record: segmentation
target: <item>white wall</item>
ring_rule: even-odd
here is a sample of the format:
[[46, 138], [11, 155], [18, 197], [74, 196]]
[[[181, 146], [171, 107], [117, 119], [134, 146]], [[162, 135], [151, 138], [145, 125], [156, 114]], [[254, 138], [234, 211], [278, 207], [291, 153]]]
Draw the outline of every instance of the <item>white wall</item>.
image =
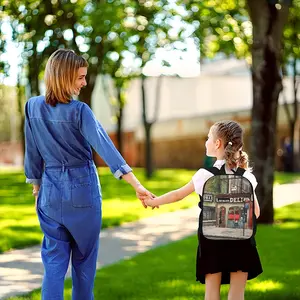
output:
[[[91, 105], [94, 113], [96, 117], [100, 122], [105, 129], [109, 132], [115, 131], [116, 126], [113, 121], [113, 109], [110, 103], [110, 97], [114, 95], [114, 90], [112, 85], [112, 81], [105, 77], [98, 76], [96, 80], [95, 87], [92, 94], [92, 100]], [[103, 87], [104, 83], [106, 86], [106, 88]]]
[[[252, 83], [250, 75], [235, 75], [217, 76], [201, 75], [198, 77], [188, 78], [166, 77], [162, 77], [161, 96], [161, 101], [159, 107], [158, 122], [155, 126], [153, 134], [154, 138], [164, 138], [168, 137], [195, 133], [199, 133], [199, 128], [204, 126], [202, 121], [198, 117], [210, 116], [211, 118], [216, 120], [222, 116], [229, 118], [234, 114], [238, 114], [245, 115], [245, 110], [249, 116], [249, 111], [252, 106]], [[127, 103], [124, 110], [124, 131], [136, 131], [138, 139], [143, 137], [142, 122], [141, 81], [138, 79], [132, 81], [127, 92]], [[115, 131], [115, 124], [112, 123], [112, 113], [109, 104], [102, 87], [102, 82], [98, 77], [97, 85], [93, 94], [93, 98], [92, 107], [97, 117], [108, 132]], [[147, 106], [148, 119], [151, 120], [153, 116], [156, 95], [157, 77], [152, 77], [146, 80]], [[292, 101], [291, 79], [285, 79], [284, 84], [286, 91], [288, 102]], [[281, 118], [286, 118], [281, 114]]]

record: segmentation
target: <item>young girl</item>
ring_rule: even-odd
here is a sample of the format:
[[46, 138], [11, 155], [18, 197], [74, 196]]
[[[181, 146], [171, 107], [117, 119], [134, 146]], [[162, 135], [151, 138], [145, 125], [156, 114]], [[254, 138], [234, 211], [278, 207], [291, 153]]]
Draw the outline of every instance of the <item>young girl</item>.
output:
[[[196, 280], [206, 285], [205, 300], [220, 300], [220, 285], [230, 283], [230, 288], [228, 296], [228, 300], [243, 300], [246, 281], [256, 277], [262, 272], [262, 268], [256, 246], [254, 238], [243, 240], [214, 240], [205, 238], [202, 233], [202, 228], [200, 223], [198, 233], [199, 244], [197, 253], [196, 276]], [[248, 157], [246, 153], [242, 151], [243, 143], [243, 131], [239, 124], [233, 121], [222, 121], [214, 124], [210, 129], [206, 145], [206, 155], [212, 157], [218, 158], [213, 167], [220, 169], [225, 163], [225, 168], [226, 174], [232, 174], [237, 167], [248, 169]], [[201, 197], [204, 184], [213, 174], [205, 169], [199, 169], [188, 184], [176, 190], [172, 191], [154, 199], [146, 198], [145, 203], [150, 206], [157, 206], [181, 200], [190, 194], [195, 191]], [[254, 191], [258, 183], [253, 174], [246, 170], [243, 176], [250, 180]], [[255, 215], [258, 219], [260, 212], [259, 206], [255, 193], [254, 195]], [[199, 205], [201, 209], [203, 205], [201, 200]]]
[[42, 286], [42, 300], [63, 300], [64, 280], [71, 257], [72, 265], [72, 280], [73, 284], [72, 295], [72, 300], [94, 300], [93, 290], [99, 243], [102, 213], [102, 198], [100, 184], [96, 168], [93, 161], [92, 148], [102, 157], [116, 178], [125, 180], [134, 188], [138, 197], [144, 206], [143, 197], [152, 196], [139, 182], [126, 162], [114, 146], [108, 135], [96, 119], [91, 109], [85, 103], [72, 99], [73, 94], [79, 96], [81, 88], [85, 87], [88, 63], [83, 57], [76, 55], [73, 50], [59, 49], [52, 54], [47, 63], [45, 73], [46, 96], [31, 97], [26, 104], [25, 135], [26, 148], [25, 155], [25, 173], [27, 182], [33, 184], [33, 195], [35, 196], [37, 212], [41, 228], [44, 234], [41, 253], [45, 271]]

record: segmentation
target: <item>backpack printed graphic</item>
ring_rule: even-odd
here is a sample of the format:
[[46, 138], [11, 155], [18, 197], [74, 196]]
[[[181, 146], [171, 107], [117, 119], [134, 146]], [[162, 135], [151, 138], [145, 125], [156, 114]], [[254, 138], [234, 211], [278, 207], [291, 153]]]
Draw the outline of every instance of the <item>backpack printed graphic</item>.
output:
[[202, 199], [203, 203], [202, 214], [202, 232], [205, 237], [209, 239], [228, 240], [241, 240], [250, 239], [253, 235], [255, 219], [254, 210], [254, 201], [253, 188], [251, 182], [246, 178], [242, 176], [245, 171], [244, 169], [238, 168], [234, 174], [226, 174], [224, 167], [219, 170], [215, 168], [206, 169], [215, 175], [207, 180], [203, 188]]

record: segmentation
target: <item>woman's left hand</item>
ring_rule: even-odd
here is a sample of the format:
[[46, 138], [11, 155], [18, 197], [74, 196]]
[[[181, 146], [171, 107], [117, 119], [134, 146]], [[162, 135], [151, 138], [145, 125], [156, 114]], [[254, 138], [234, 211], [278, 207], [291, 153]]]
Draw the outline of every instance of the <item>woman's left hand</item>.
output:
[[35, 199], [35, 209], [37, 212], [37, 205], [38, 195], [40, 187], [39, 185], [33, 185], [33, 189], [32, 193]]
[[35, 196], [35, 209], [37, 212], [37, 204], [38, 196]]

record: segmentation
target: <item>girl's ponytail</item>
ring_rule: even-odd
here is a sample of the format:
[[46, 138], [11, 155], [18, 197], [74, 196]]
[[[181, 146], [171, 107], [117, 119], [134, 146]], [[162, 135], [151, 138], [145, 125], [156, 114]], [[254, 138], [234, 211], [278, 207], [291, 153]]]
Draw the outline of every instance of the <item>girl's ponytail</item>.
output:
[[230, 169], [234, 169], [238, 167], [245, 169], [248, 169], [249, 162], [248, 158], [248, 154], [244, 151], [240, 150], [235, 150], [233, 146], [227, 145], [224, 150], [225, 150], [225, 159]]
[[245, 169], [249, 169], [249, 165], [248, 154], [242, 150], [243, 144], [243, 130], [237, 122], [233, 121], [221, 121], [214, 124], [212, 128], [213, 128], [213, 133], [216, 139], [218, 138], [222, 140], [224, 144], [224, 157], [229, 168], [234, 169], [238, 167]]
[[225, 146], [224, 151], [224, 157], [228, 166], [230, 169], [234, 169], [238, 167], [238, 160], [236, 159], [236, 155], [237, 151], [234, 148], [231, 142], [230, 142]]
[[249, 163], [248, 154], [244, 151], [240, 150], [239, 153], [238, 167], [245, 169], [248, 169], [249, 165]]

